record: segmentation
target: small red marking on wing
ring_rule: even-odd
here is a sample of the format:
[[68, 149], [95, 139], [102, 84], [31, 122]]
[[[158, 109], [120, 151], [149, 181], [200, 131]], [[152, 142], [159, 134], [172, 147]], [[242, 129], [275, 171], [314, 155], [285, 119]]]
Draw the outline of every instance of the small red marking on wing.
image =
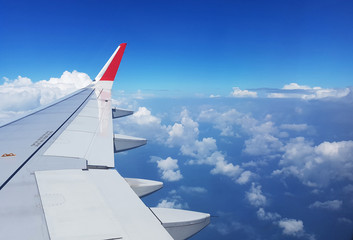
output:
[[0, 157], [6, 157], [17, 156], [13, 153], [8, 153], [10, 154], [5, 153]]

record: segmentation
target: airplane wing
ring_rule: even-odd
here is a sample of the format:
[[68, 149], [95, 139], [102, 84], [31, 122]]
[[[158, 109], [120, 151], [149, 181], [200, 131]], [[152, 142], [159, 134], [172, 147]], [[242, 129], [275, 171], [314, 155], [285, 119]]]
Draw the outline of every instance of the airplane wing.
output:
[[123, 178], [115, 169], [114, 153], [134, 148], [146, 144], [146, 139], [113, 134], [113, 119], [130, 115], [133, 111], [111, 108], [111, 89], [127, 43], [122, 43], [116, 50], [100, 72], [92, 84], [30, 114], [0, 127], [0, 239], [65, 240], [161, 239], [185, 239], [198, 232], [210, 222], [210, 214], [172, 209], [148, 208], [140, 198], [162, 188], [162, 182], [140, 179]]

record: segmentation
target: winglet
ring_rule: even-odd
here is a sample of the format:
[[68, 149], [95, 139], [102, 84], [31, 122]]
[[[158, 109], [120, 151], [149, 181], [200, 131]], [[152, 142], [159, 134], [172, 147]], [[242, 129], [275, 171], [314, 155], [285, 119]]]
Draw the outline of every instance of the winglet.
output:
[[95, 79], [97, 81], [114, 81], [116, 74], [118, 69], [124, 52], [127, 44], [125, 43], [123, 43], [118, 46], [118, 47], [108, 61], [104, 66]]

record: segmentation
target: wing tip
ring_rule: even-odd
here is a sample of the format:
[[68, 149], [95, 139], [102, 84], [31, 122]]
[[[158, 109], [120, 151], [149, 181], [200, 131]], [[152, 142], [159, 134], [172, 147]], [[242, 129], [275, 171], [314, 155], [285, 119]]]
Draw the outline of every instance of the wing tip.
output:
[[95, 79], [97, 81], [114, 81], [116, 74], [120, 65], [121, 60], [125, 50], [127, 43], [121, 43], [108, 61], [100, 72]]

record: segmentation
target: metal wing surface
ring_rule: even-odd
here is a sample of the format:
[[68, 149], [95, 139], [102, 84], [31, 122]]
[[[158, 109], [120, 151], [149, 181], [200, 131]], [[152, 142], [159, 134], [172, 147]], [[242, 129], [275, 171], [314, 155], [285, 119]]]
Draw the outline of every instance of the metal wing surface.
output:
[[113, 119], [133, 114], [130, 110], [112, 109], [111, 102], [111, 89], [126, 46], [123, 42], [116, 50], [91, 85], [17, 120], [0, 127], [0, 239], [29, 239], [40, 240], [48, 239], [57, 240], [86, 239], [90, 240], [111, 239], [184, 239], [196, 233], [209, 223], [209, 214], [178, 210], [149, 209], [139, 198], [162, 188], [162, 183], [144, 179], [125, 179], [115, 170], [114, 153], [138, 147], [146, 143], [145, 139], [113, 134]]

